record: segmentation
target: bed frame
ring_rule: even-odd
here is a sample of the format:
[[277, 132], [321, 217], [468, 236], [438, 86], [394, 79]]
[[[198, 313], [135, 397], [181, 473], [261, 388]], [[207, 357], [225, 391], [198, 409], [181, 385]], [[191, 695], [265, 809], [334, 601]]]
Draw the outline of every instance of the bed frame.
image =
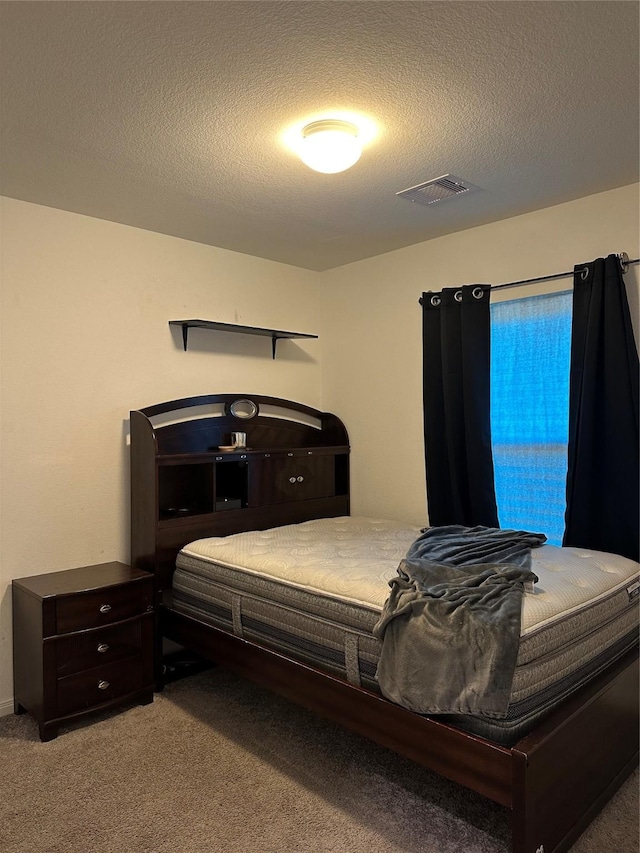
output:
[[[512, 747], [502, 746], [439, 721], [410, 712], [378, 695], [175, 611], [172, 606], [171, 579], [178, 550], [193, 539], [349, 514], [349, 452], [347, 432], [337, 417], [287, 400], [248, 394], [193, 397], [131, 411], [132, 565], [154, 573], [158, 597], [158, 660], [163, 636], [470, 789], [511, 810], [513, 853], [561, 853], [568, 849], [638, 764], [639, 683], [637, 647], [577, 692]], [[217, 450], [236, 431], [246, 432], [248, 449], [226, 452]]]

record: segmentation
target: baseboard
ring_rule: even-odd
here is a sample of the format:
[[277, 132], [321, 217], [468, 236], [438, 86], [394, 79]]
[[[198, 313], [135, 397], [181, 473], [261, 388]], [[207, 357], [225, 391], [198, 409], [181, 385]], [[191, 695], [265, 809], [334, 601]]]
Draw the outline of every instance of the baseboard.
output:
[[0, 717], [8, 715], [14, 713], [14, 707], [13, 699], [8, 700], [0, 702]]

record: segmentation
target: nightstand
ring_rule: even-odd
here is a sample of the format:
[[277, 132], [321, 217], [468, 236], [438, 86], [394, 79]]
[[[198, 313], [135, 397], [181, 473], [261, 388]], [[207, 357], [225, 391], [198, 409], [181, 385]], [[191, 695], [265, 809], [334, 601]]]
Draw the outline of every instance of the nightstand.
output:
[[14, 709], [16, 713], [28, 712], [38, 721], [41, 740], [46, 741], [57, 737], [59, 725], [91, 712], [136, 699], [145, 704], [153, 700], [154, 598], [153, 577], [148, 573], [117, 562], [111, 562], [13, 580]]

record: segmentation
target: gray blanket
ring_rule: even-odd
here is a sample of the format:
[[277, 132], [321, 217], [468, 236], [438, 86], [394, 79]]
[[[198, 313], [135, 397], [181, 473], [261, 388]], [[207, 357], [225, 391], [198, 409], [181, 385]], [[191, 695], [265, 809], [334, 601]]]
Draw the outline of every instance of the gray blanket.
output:
[[531, 570], [531, 548], [542, 545], [547, 539], [541, 534], [481, 527], [467, 528], [455, 525], [427, 529], [413, 544], [398, 569], [398, 576], [390, 581], [391, 592], [373, 633], [383, 642], [377, 673], [380, 690], [388, 698], [418, 713], [452, 713], [504, 718], [507, 711], [519, 645], [523, 587], [538, 580]]

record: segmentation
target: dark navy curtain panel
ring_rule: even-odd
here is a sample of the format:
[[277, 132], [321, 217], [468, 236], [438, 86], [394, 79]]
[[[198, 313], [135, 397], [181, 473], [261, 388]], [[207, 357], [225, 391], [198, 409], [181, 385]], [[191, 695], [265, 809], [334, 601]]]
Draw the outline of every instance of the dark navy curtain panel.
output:
[[490, 426], [490, 285], [469, 285], [456, 289], [445, 289], [440, 293], [423, 293], [421, 301], [423, 314], [423, 366], [424, 428], [429, 521], [432, 526], [453, 525], [498, 527]]
[[619, 261], [615, 254], [574, 268], [573, 323], [572, 327], [566, 524], [563, 545], [589, 548], [618, 554], [638, 560], [640, 535], [639, 524], [639, 361], [631, 324], [630, 313]]

